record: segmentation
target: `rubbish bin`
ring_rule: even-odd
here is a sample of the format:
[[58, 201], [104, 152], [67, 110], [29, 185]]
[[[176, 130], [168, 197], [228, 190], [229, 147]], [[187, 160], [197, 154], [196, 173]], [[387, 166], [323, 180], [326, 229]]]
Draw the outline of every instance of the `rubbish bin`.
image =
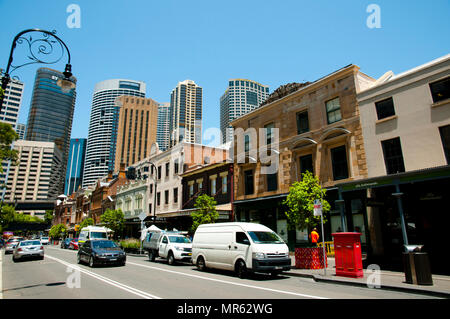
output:
[[405, 251], [407, 251], [403, 253], [403, 260], [406, 283], [412, 284], [423, 285], [433, 285], [431, 269], [427, 252], [422, 252], [423, 245], [405, 245]]

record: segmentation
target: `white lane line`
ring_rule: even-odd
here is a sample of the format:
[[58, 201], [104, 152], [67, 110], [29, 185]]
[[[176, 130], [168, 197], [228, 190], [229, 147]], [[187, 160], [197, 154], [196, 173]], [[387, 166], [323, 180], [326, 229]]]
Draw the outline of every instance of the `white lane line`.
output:
[[69, 267], [73, 268], [78, 269], [83, 273], [99, 280], [116, 287], [136, 295], [146, 299], [161, 299], [161, 298], [143, 291], [137, 289], [123, 284], [108, 278], [84, 269], [76, 265], [74, 265], [52, 256], [46, 255], [46, 258], [49, 258]]
[[217, 279], [196, 275], [179, 272], [150, 266], [131, 262], [127, 260], [127, 264], [135, 265], [138, 266], [150, 269], [176, 274], [200, 279], [212, 281], [238, 286], [268, 291], [278, 293], [292, 295], [309, 298], [318, 299], [327, 299], [329, 298], [317, 296], [298, 293], [281, 290], [274, 289], [263, 287], [234, 282]]

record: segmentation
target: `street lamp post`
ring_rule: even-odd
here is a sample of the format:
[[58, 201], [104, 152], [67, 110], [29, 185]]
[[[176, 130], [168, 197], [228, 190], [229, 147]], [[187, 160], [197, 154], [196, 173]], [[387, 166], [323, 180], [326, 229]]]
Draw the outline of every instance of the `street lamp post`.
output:
[[[70, 53], [66, 44], [56, 35], [56, 31], [49, 31], [38, 29], [27, 29], [17, 34], [13, 40], [5, 73], [2, 77], [1, 86], [4, 91], [11, 80], [10, 74], [19, 68], [31, 64], [53, 64], [59, 62], [64, 55], [64, 50], [67, 51], [68, 57], [64, 72], [63, 72], [65, 78], [58, 80], [58, 84], [63, 91], [68, 91], [76, 86], [70, 79], [72, 75], [70, 60]], [[18, 65], [13, 65], [13, 54], [17, 45], [18, 44], [27, 44], [29, 52], [27, 56], [29, 60], [22, 64]], [[2, 110], [4, 94], [1, 94], [0, 99], [0, 111]], [[61, 53], [59, 56], [56, 51], [59, 46]], [[38, 33], [38, 37], [34, 36]]]
[[153, 214], [152, 219], [153, 217], [153, 221], [155, 224], [156, 218], [156, 203], [157, 185], [157, 168], [154, 163], [150, 162], [149, 162], [153, 169], [154, 173], [154, 178], [155, 184], [154, 191]]

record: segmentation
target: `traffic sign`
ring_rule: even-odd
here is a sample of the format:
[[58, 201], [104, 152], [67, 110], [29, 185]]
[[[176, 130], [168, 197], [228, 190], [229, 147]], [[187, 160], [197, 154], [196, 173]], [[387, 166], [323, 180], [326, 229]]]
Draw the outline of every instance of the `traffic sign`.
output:
[[321, 216], [322, 214], [322, 202], [320, 200], [316, 199], [315, 201], [314, 199], [314, 216]]

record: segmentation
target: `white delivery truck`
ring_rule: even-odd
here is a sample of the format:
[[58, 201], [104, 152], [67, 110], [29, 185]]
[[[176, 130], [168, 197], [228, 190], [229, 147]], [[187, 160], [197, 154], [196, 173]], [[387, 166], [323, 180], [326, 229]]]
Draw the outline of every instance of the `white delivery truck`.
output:
[[291, 260], [289, 256], [289, 249], [285, 242], [277, 234], [267, 227], [261, 224], [233, 222], [231, 223], [203, 224], [198, 227], [195, 233], [192, 244], [192, 262], [200, 270], [204, 270], [207, 268], [214, 268], [235, 271], [237, 275], [241, 278], [245, 276], [247, 272], [258, 272], [269, 273], [276, 275], [291, 268]]
[[143, 242], [143, 248], [148, 252], [149, 260], [153, 262], [157, 256], [167, 259], [168, 264], [172, 265], [179, 261], [190, 261], [192, 254], [192, 244], [189, 238], [186, 237], [182, 232], [176, 231], [166, 231], [158, 229], [152, 229], [147, 231]]

